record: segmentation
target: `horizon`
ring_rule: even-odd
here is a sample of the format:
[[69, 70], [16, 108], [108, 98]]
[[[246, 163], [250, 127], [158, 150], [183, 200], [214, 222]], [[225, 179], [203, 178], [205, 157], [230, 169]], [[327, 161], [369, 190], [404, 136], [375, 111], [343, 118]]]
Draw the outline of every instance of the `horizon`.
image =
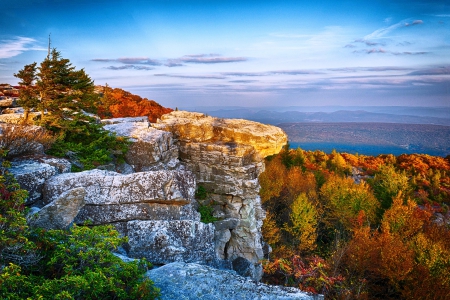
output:
[[102, 0], [69, 2], [58, 0], [33, 1], [29, 0], [7, 0], [0, 12], [0, 83], [17, 84], [18, 80], [13, 75], [26, 65], [36, 61], [40, 63], [47, 55], [49, 33], [52, 45], [78, 69], [84, 68], [96, 84], [121, 88], [155, 101], [166, 107], [287, 107], [388, 107], [450, 107], [450, 4], [446, 1], [377, 1], [371, 4], [352, 1], [310, 3], [303, 1], [258, 1], [110, 1]]

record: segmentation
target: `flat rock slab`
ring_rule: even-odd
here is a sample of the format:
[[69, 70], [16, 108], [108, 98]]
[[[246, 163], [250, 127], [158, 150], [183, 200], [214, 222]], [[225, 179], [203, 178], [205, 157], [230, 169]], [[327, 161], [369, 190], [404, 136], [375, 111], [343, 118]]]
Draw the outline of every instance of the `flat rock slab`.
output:
[[149, 261], [155, 264], [165, 264], [178, 261], [187, 262], [195, 262], [205, 264], [212, 264], [216, 261], [214, 249], [214, 228], [213, 224], [206, 224], [199, 221], [186, 220], [172, 221], [131, 221], [127, 223], [127, 235], [129, 239], [128, 243], [129, 247], [129, 257], [140, 258], [144, 257]]
[[242, 277], [233, 272], [223, 270], [219, 270], [206, 266], [193, 263], [182, 263], [176, 262], [148, 271], [146, 275], [150, 278], [161, 291], [161, 300], [170, 300], [174, 299], [181, 300], [269, 300], [323, 300], [323, 295], [311, 295], [294, 288], [288, 288], [257, 283], [247, 278]]
[[93, 225], [98, 225], [119, 222], [123, 222], [135, 220], [165, 220], [169, 221], [176, 220], [200, 220], [200, 214], [194, 210], [191, 204], [183, 205], [172, 205], [156, 203], [134, 203], [130, 204], [93, 205], [87, 205], [82, 208], [76, 218], [74, 223], [81, 224], [88, 221]]
[[99, 205], [137, 203], [152, 203], [175, 204], [182, 205], [190, 203], [193, 198], [195, 190], [195, 178], [189, 171], [153, 171], [136, 173], [124, 175], [114, 172], [102, 170], [92, 170], [76, 173], [68, 173], [54, 176], [45, 182], [44, 191], [44, 204], [49, 203], [55, 199], [66, 190], [78, 187], [84, 187], [86, 190], [85, 205]]
[[278, 153], [287, 142], [287, 136], [282, 129], [275, 126], [262, 124], [257, 122], [240, 119], [224, 119], [211, 117], [201, 113], [182, 111], [172, 111], [171, 113], [163, 115], [159, 121], [151, 126], [158, 129], [168, 131], [173, 133], [174, 137], [181, 141], [192, 142], [219, 141], [247, 145], [253, 146], [257, 153], [262, 157]]

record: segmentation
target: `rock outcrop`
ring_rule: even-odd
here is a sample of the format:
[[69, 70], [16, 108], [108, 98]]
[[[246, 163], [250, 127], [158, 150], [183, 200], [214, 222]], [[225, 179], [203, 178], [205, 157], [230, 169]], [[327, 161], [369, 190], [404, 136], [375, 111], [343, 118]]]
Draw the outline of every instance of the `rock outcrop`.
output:
[[142, 118], [122, 118], [118, 120], [108, 122], [113, 123], [104, 126], [105, 129], [115, 133], [119, 136], [129, 137], [132, 142], [125, 157], [126, 162], [132, 167], [135, 172], [170, 169], [174, 169], [179, 165], [178, 156], [178, 147], [174, 144], [174, 140], [171, 134], [167, 132], [154, 129], [150, 127], [147, 122], [142, 122]]
[[128, 250], [130, 257], [144, 257], [155, 264], [163, 264], [176, 261], [195, 262], [207, 264], [212, 264], [216, 261], [213, 244], [214, 238], [214, 228], [212, 224], [205, 224], [200, 222], [200, 215], [195, 209], [196, 203], [194, 198], [195, 184], [195, 179], [190, 172], [182, 171], [168, 170], [141, 172], [125, 175], [114, 172], [102, 170], [93, 170], [77, 173], [70, 173], [54, 176], [46, 181], [44, 188], [44, 203], [51, 203], [68, 189], [83, 187], [86, 192], [84, 199], [85, 205], [74, 220], [78, 225], [88, 221], [94, 225], [107, 224], [113, 224], [124, 235], [129, 237]]
[[180, 160], [184, 167], [193, 173], [197, 180], [197, 184], [205, 187], [209, 194], [203, 204], [213, 203], [214, 215], [221, 220], [215, 223], [215, 250], [218, 258], [233, 261], [241, 257], [259, 266], [259, 271], [250, 272], [254, 274], [262, 274], [258, 262], [264, 255], [260, 228], [265, 217], [265, 213], [261, 206], [258, 177], [264, 170], [263, 158], [279, 152], [287, 140], [286, 134], [278, 127], [245, 120], [212, 118], [200, 113], [195, 113], [180, 111], [175, 111], [164, 116], [151, 126], [157, 129], [171, 132], [179, 145]]
[[9, 170], [15, 177], [22, 188], [28, 190], [29, 195], [25, 203], [27, 205], [34, 205], [43, 206], [40, 202], [42, 198], [42, 191], [45, 181], [53, 176], [58, 174], [70, 172], [71, 166], [70, 162], [68, 160], [60, 158], [55, 158], [42, 155], [36, 155], [21, 159], [16, 159], [12, 161], [12, 166]]
[[83, 187], [72, 189], [62, 194], [56, 199], [34, 213], [27, 216], [29, 226], [38, 227], [48, 229], [66, 229], [71, 225], [81, 209], [85, 204], [84, 197], [85, 199], [86, 192]]
[[249, 279], [237, 275], [232, 271], [218, 270], [207, 266], [190, 263], [171, 263], [159, 268], [148, 271], [147, 275], [161, 291], [161, 300], [170, 300], [174, 299], [181, 300], [269, 300], [320, 300], [324, 297], [320, 295], [311, 295], [294, 288], [288, 288], [277, 286], [273, 286], [257, 283]]

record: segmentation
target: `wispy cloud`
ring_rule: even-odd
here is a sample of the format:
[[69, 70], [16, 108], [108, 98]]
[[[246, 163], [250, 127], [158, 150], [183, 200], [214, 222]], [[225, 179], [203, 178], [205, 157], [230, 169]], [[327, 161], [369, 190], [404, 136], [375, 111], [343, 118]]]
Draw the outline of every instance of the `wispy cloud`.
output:
[[159, 76], [175, 78], [195, 79], [225, 79], [225, 77], [220, 75], [192, 75], [174, 74], [154, 74], [154, 76]]
[[382, 48], [374, 48], [370, 49], [366, 49], [358, 50], [353, 51], [353, 53], [357, 53], [376, 54], [382, 54], [401, 55], [424, 55], [429, 54], [429, 52], [423, 51], [402, 51], [404, 52], [392, 51], [386, 50]]
[[415, 20], [411, 21], [411, 19], [406, 19], [390, 26], [381, 28], [377, 30], [376, 30], [370, 34], [365, 36], [362, 40], [370, 40], [382, 38], [384, 37], [391, 32], [396, 29], [404, 27], [408, 27], [416, 25], [419, 25], [425, 23], [421, 20]]
[[128, 65], [137, 65], [135, 64], [143, 65], [147, 65], [158, 66], [162, 64], [160, 61], [146, 57], [122, 57], [124, 58], [111, 59], [107, 59], [101, 58], [93, 59], [90, 61], [101, 62], [117, 62], [122, 63]]
[[432, 68], [428, 68], [420, 70], [414, 71], [408, 74], [409, 75], [450, 75], [450, 65], [446, 66]]
[[129, 65], [116, 66], [112, 66], [106, 67], [106, 69], [115, 70], [126, 70], [130, 69], [141, 70], [153, 70], [154, 68], [146, 66], [140, 65], [135, 65], [127, 64]]
[[18, 55], [24, 52], [34, 50], [41, 51], [48, 50], [41, 47], [33, 46], [37, 42], [35, 39], [26, 37], [16, 37], [12, 39], [0, 41], [0, 59], [5, 58], [10, 58]]
[[196, 55], [186, 55], [180, 58], [172, 60], [174, 62], [178, 61], [179, 62], [187, 63], [208, 64], [225, 63], [240, 62], [247, 61], [247, 58], [243, 57], [224, 57], [218, 54], [200, 54]]

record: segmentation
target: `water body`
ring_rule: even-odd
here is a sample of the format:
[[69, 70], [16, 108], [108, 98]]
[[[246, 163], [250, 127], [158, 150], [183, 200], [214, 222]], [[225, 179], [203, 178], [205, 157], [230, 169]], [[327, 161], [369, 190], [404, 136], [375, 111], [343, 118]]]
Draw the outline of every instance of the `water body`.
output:
[[299, 147], [304, 150], [311, 151], [319, 150], [327, 153], [331, 153], [334, 149], [338, 152], [342, 152], [354, 154], [360, 154], [372, 156], [377, 156], [383, 154], [392, 154], [396, 156], [403, 154], [411, 154], [415, 153], [426, 154], [434, 156], [441, 156], [445, 157], [448, 153], [444, 153], [440, 151], [429, 149], [418, 149], [413, 147], [409, 149], [407, 148], [393, 146], [375, 145], [356, 144], [334, 143], [311, 142], [303, 143], [290, 142], [290, 146], [292, 149], [296, 149]]

